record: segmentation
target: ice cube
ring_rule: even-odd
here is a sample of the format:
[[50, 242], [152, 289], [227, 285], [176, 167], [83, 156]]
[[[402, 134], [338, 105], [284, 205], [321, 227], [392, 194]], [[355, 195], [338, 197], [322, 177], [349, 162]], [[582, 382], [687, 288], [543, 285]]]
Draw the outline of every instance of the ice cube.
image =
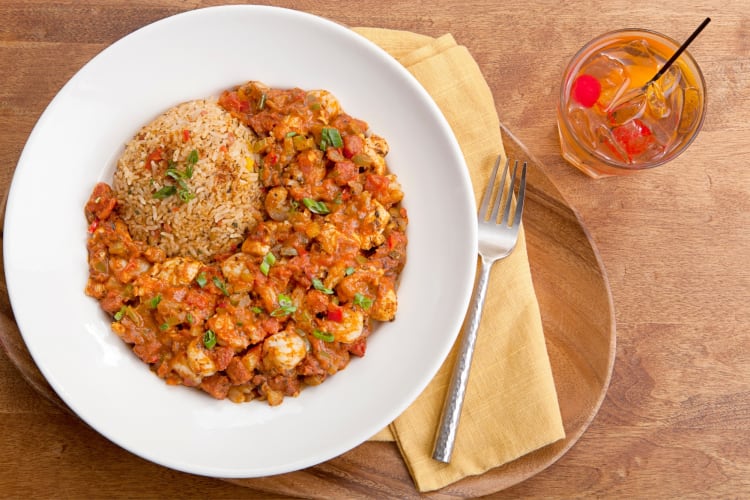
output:
[[652, 132], [651, 128], [643, 121], [639, 119], [634, 119], [624, 124], [612, 129], [612, 135], [616, 142], [622, 149], [630, 162], [640, 161], [645, 156], [649, 156], [651, 150], [663, 150], [663, 146], [656, 139]]
[[679, 84], [682, 79], [682, 72], [678, 65], [671, 65], [660, 78], [653, 83], [653, 85], [658, 85], [664, 96], [669, 96], [672, 92]]
[[604, 117], [590, 108], [585, 108], [578, 106], [570, 106], [568, 113], [568, 120], [573, 130], [574, 134], [582, 144], [593, 149], [597, 148], [597, 141], [594, 132], [595, 128], [604, 122]]
[[646, 99], [650, 113], [653, 117], [658, 119], [667, 117], [670, 113], [671, 110], [660, 85], [656, 82], [647, 86], [646, 91]]
[[[681, 70], [676, 66], [671, 66], [659, 79], [648, 85], [646, 92], [649, 111], [652, 117], [656, 119], [665, 118], [674, 113], [680, 114], [682, 109], [683, 101], [682, 91], [679, 84], [682, 78]], [[677, 129], [677, 122], [673, 122], [673, 127], [676, 132]]]
[[657, 140], [667, 148], [671, 147], [677, 137], [683, 106], [683, 91], [678, 86], [669, 96], [665, 98], [664, 103], [669, 111], [665, 116], [659, 117], [655, 115], [649, 115], [646, 120]]
[[603, 53], [599, 53], [588, 60], [582, 67], [580, 71], [581, 74], [589, 74], [598, 80], [601, 85], [601, 93], [595, 106], [602, 110], [607, 110], [612, 102], [614, 102], [628, 87], [630, 82], [626, 74], [626, 70], [622, 63], [615, 59]]
[[594, 133], [598, 146], [596, 150], [598, 154], [604, 158], [617, 163], [628, 163], [628, 154], [618, 142], [613, 135], [611, 130], [606, 125], [602, 124], [595, 129]]
[[623, 102], [616, 103], [614, 108], [608, 114], [608, 122], [612, 127], [621, 125], [631, 120], [636, 119], [641, 117], [646, 109], [647, 103], [646, 95], [640, 90], [631, 93]]
[[630, 159], [631, 163], [637, 163], [641, 164], [657, 160], [662, 157], [667, 149], [665, 145], [661, 143], [654, 136], [653, 140], [647, 141], [644, 148], [637, 153], [631, 154]]
[[702, 102], [700, 92], [695, 87], [689, 87], [684, 90], [684, 102], [682, 109], [681, 117], [679, 119], [678, 132], [681, 134], [686, 134], [693, 130], [697, 123], [700, 115], [700, 109]]

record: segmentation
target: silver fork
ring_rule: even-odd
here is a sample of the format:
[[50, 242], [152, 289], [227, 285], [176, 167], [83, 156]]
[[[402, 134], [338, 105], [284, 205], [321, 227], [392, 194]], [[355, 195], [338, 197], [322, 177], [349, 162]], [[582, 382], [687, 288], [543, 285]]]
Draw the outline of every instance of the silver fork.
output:
[[[515, 161], [510, 178], [510, 183], [506, 193], [506, 181], [510, 164], [510, 158], [505, 162], [499, 186], [495, 195], [496, 178], [501, 161], [501, 155], [496, 161], [478, 213], [478, 247], [480, 259], [479, 275], [466, 323], [466, 329], [462, 338], [436, 436], [433, 451], [433, 458], [444, 463], [450, 462], [469, 375], [470, 367], [486, 294], [489, 275], [493, 264], [509, 255], [516, 245], [524, 205], [527, 165], [524, 161], [521, 170], [515, 208], [511, 214], [512, 203], [519, 162]], [[498, 218], [503, 200], [505, 200], [501, 218], [498, 223]]]

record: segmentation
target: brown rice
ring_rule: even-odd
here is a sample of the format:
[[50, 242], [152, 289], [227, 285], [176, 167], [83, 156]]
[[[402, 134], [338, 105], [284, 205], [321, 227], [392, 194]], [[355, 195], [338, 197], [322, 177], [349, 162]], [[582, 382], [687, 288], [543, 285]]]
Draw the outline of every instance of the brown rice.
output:
[[230, 251], [243, 240], [246, 231], [256, 225], [261, 204], [256, 165], [257, 159], [251, 148], [254, 134], [213, 100], [194, 100], [175, 106], [141, 129], [127, 145], [117, 164], [112, 186], [119, 203], [119, 212], [134, 238], [159, 247], [169, 256], [190, 256], [205, 261], [211, 256]]

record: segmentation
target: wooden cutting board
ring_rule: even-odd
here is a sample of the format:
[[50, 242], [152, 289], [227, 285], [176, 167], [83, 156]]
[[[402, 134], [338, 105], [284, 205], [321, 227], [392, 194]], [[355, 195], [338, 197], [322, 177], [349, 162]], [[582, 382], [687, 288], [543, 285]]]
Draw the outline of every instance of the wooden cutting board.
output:
[[[534, 159], [507, 129], [502, 129], [507, 156], [529, 161], [528, 185], [524, 221], [530, 265], [541, 312], [547, 346], [567, 438], [479, 476], [467, 478], [426, 496], [434, 498], [449, 498], [486, 495], [514, 485], [543, 470], [562, 456], [579, 439], [595, 416], [606, 393], [614, 362], [616, 337], [614, 311], [608, 281], [597, 251], [579, 218], [544, 172], [544, 167]], [[301, 471], [265, 478], [227, 480], [256, 491], [281, 495], [328, 498], [373, 496], [402, 498], [419, 496], [394, 443], [368, 442], [330, 461]], [[0, 341], [8, 356], [29, 383], [42, 394], [66, 410], [66, 405], [49, 386], [28, 352], [13, 319], [3, 274], [0, 284]]]

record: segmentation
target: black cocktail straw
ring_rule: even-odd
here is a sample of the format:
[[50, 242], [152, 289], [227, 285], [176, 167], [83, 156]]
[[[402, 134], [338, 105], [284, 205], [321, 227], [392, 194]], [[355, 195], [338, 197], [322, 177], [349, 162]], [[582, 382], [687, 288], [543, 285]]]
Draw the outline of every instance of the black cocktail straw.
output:
[[708, 16], [678, 49], [672, 56], [656, 74], [646, 85], [646, 87], [658, 80], [682, 53], [688, 46], [700, 33], [707, 25], [711, 20]]

